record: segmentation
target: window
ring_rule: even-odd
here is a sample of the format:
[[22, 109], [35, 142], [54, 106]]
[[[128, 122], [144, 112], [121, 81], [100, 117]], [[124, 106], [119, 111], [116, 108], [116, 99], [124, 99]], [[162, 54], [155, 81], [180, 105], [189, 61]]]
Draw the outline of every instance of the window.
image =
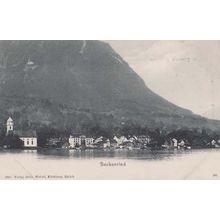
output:
[[32, 138], [31, 142], [32, 146], [34, 144], [33, 140]]
[[29, 145], [29, 139], [27, 139], [27, 145]]

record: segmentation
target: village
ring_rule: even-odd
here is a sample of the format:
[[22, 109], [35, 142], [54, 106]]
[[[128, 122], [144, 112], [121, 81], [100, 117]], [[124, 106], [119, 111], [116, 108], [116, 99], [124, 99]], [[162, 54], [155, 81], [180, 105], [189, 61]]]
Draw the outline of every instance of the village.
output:
[[[44, 146], [40, 146], [38, 143], [38, 136], [36, 131], [34, 130], [23, 131], [14, 129], [14, 123], [13, 118], [9, 117], [6, 123], [6, 133], [5, 138], [2, 143], [1, 149], [12, 149], [16, 148], [23, 149], [37, 149], [42, 148], [46, 149], [75, 150], [108, 149], [117, 149], [121, 150], [125, 149], [128, 150], [143, 149], [180, 150], [189, 150], [193, 147], [190, 145], [188, 140], [175, 137], [170, 137], [159, 142], [154, 138], [149, 135], [114, 135], [111, 139], [103, 136], [95, 137], [88, 136], [81, 134], [72, 134], [67, 137], [51, 137], [47, 139]], [[220, 148], [220, 140], [211, 139], [210, 141], [206, 143], [205, 147], [210, 148]]]

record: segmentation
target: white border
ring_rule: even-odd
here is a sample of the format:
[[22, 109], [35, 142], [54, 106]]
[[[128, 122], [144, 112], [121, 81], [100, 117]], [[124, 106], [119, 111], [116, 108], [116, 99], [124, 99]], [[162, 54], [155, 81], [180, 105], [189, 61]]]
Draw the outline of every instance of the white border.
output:
[[[220, 39], [219, 19], [220, 21], [219, 4], [217, 0], [202, 1], [184, 0], [155, 0], [151, 1], [143, 0], [128, 1], [116, 0], [107, 1], [101, 0], [84, 0], [76, 1], [72, 0], [52, 1], [9, 0], [0, 2], [1, 9], [0, 14], [0, 39], [33, 39], [71, 39], [75, 39], [132, 40], [152, 40], [174, 40], [189, 39], [194, 40], [201, 39], [205, 40]], [[53, 219], [112, 219], [152, 219], [167, 219], [171, 220], [194, 219], [219, 219], [219, 203], [220, 193], [219, 181], [90, 181], [1, 181], [0, 188], [0, 213], [1, 219]]]
[[220, 218], [218, 198], [220, 197], [219, 183], [216, 181], [211, 182], [209, 181], [145, 181], [2, 181], [0, 192], [1, 197], [0, 204], [1, 209], [0, 214], [1, 219], [21, 219], [25, 220], [31, 219], [35, 220], [44, 219], [104, 219], [108, 220], [117, 219], [139, 219], [137, 220], [156, 219], [182, 220], [191, 219], [210, 219], [214, 220]]
[[54, 1], [44, 0], [33, 1], [27, 0], [10, 0], [6, 1], [0, 0], [1, 9], [0, 14], [0, 39], [71, 39], [69, 40], [77, 39], [112, 40], [116, 39], [121, 40], [129, 39], [140, 40], [161, 40], [176, 40], [189, 39], [193, 40], [204, 39], [219, 39], [220, 35], [219, 26], [219, 1], [215, 0], [204, 0], [200, 1], [194, 0], [150, 0], [126, 0], [82, 0], [78, 1], [74, 0], [52, 0]]

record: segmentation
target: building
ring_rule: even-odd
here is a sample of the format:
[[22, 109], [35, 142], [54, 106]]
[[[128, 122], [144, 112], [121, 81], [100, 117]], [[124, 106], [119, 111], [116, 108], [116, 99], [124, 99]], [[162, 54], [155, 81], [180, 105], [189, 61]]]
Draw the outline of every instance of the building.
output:
[[36, 131], [32, 131], [28, 130], [29, 131], [15, 131], [15, 135], [16, 133], [23, 142], [24, 144], [24, 147], [37, 147], [37, 136]]
[[96, 141], [94, 142], [94, 146], [100, 149], [106, 148], [110, 148], [111, 146], [110, 140], [105, 138], [102, 138], [101, 142], [99, 138], [99, 141], [98, 142]]
[[72, 148], [77, 146], [81, 146], [81, 139], [79, 137], [71, 136], [69, 138], [69, 143], [71, 148], [72, 146]]
[[116, 136], [113, 137], [113, 138], [117, 143], [119, 145], [123, 144], [125, 142], [129, 140], [124, 136], [119, 137], [119, 138]]
[[70, 145], [68, 141], [68, 138], [64, 137], [50, 137], [52, 138], [48, 138], [46, 142], [45, 147], [54, 148], [62, 148], [67, 149], [71, 146]]
[[94, 138], [90, 137], [86, 137], [85, 135], [71, 135], [69, 138], [69, 143], [71, 148], [72, 148], [79, 146], [83, 146], [81, 145], [88, 147], [94, 144]]
[[109, 148], [111, 145], [110, 140], [108, 139], [106, 139], [103, 144], [104, 149], [105, 148]]
[[95, 144], [103, 141], [103, 136], [99, 136], [101, 137], [96, 138], [94, 141]]
[[23, 141], [24, 145], [24, 147], [37, 147], [37, 136], [36, 131], [30, 131], [32, 130], [24, 131], [15, 131], [14, 128], [14, 123], [12, 118], [10, 116], [7, 121], [6, 126], [7, 132], [5, 133], [10, 134], [8, 133], [12, 132], [17, 135], [18, 135], [21, 140]]
[[134, 148], [134, 143], [129, 141], [125, 141], [121, 146], [121, 148], [125, 148], [132, 149]]
[[178, 143], [178, 146], [183, 147], [185, 147], [185, 142], [186, 141], [182, 140]]
[[110, 141], [111, 147], [116, 148], [118, 147], [118, 144], [116, 140], [112, 139]]
[[6, 124], [7, 133], [6, 131], [7, 135], [11, 130], [13, 133], [13, 128], [14, 130], [13, 125], [13, 121], [11, 117], [9, 117]]
[[68, 141], [63, 141], [65, 142], [61, 143], [61, 148], [65, 149], [69, 149], [70, 145]]
[[178, 147], [178, 143], [177, 139], [173, 138], [172, 137], [171, 143], [171, 147], [176, 148]]
[[141, 136], [137, 136], [137, 141], [141, 143], [149, 144], [151, 140], [149, 136], [143, 135], [139, 135]]
[[85, 145], [88, 146], [93, 145], [94, 141], [94, 138], [90, 137], [86, 137], [85, 141]]

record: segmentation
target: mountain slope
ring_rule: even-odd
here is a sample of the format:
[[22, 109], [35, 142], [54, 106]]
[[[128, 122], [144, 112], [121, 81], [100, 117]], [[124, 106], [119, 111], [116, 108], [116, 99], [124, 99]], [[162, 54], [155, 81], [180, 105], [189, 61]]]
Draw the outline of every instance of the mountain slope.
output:
[[218, 122], [208, 120], [196, 115], [189, 111], [176, 106], [157, 95], [147, 88], [143, 81], [129, 66], [108, 44], [98, 41], [0, 41], [0, 110], [2, 124], [9, 114], [16, 120], [18, 127], [29, 127], [38, 128], [43, 125], [63, 129], [68, 129], [79, 130], [85, 127], [101, 126], [107, 128], [128, 126], [130, 125], [154, 127], [206, 127], [217, 130], [220, 126]]

